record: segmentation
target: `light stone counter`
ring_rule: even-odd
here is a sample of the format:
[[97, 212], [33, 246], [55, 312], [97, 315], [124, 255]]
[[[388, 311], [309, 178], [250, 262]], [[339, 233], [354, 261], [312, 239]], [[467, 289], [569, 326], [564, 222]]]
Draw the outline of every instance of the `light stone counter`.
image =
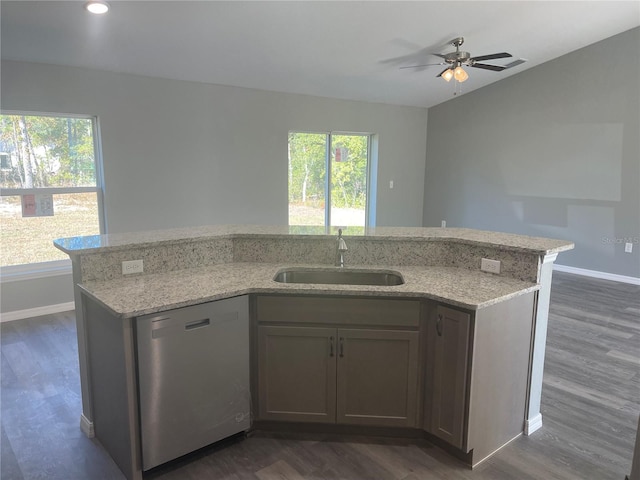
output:
[[[119, 317], [126, 318], [252, 293], [335, 295], [369, 295], [395, 297], [418, 297], [436, 300], [467, 309], [476, 310], [537, 289], [537, 284], [475, 270], [447, 267], [382, 267], [362, 266], [347, 267], [346, 270], [394, 270], [401, 273], [405, 281], [404, 285], [392, 286], [298, 284], [283, 284], [272, 280], [279, 270], [297, 265], [262, 263], [228, 263], [203, 267], [103, 281], [88, 281], [81, 285], [82, 290]], [[339, 268], [323, 265], [304, 265], [329, 270]]]
[[[248, 238], [253, 237], [260, 239], [300, 236], [318, 239], [337, 234], [338, 227], [292, 226], [225, 225], [204, 226], [129, 233], [62, 238], [55, 241], [56, 247], [70, 255], [145, 248], [160, 244], [193, 243], [205, 241], [214, 238]], [[501, 249], [546, 255], [573, 249], [573, 243], [563, 240], [462, 228], [394, 227], [374, 227], [370, 228], [342, 227], [344, 236], [359, 239], [392, 240], [410, 240], [469, 244], [482, 247], [500, 247]]]
[[[88, 281], [116, 280], [123, 277], [121, 263], [128, 260], [143, 260], [145, 275], [239, 262], [289, 264], [316, 264], [333, 265], [335, 261], [336, 237], [323, 227], [249, 226], [223, 225], [122, 234], [65, 238], [56, 240], [55, 246], [70, 255], [77, 270], [73, 281], [84, 284]], [[366, 230], [349, 227], [345, 231], [349, 250], [346, 255], [347, 265], [422, 267], [453, 267], [475, 270], [479, 269], [482, 257], [501, 261], [500, 275], [538, 284], [540, 259], [573, 248], [573, 244], [568, 241], [458, 228], [432, 228], [380, 227]]]

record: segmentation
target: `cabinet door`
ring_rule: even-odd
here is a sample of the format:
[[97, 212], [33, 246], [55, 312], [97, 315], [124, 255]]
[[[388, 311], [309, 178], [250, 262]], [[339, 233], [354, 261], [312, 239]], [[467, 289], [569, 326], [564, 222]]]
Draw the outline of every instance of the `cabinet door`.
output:
[[336, 373], [336, 328], [297, 327], [287, 326], [258, 326], [258, 356], [259, 370], [258, 374], [259, 408], [260, 419], [268, 420], [335, 423]]
[[468, 360], [470, 317], [468, 313], [438, 305], [434, 317], [430, 318], [428, 330], [429, 342], [433, 352], [429, 359], [432, 363], [430, 370], [432, 378], [427, 381], [431, 391], [431, 397], [424, 399], [430, 403], [431, 418], [429, 431], [454, 446], [462, 449], [464, 436], [464, 423], [466, 407]]
[[418, 331], [400, 331], [357, 329], [338, 329], [338, 370], [337, 422], [347, 424], [416, 427], [416, 419], [418, 371]]

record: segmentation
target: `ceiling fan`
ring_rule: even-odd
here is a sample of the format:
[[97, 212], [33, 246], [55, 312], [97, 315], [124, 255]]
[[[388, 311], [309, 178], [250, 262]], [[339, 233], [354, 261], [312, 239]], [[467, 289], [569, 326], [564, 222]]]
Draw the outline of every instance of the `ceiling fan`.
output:
[[478, 63], [484, 61], [512, 57], [512, 55], [506, 52], [497, 53], [472, 57], [469, 52], [461, 51], [460, 48], [464, 42], [464, 37], [458, 37], [447, 43], [455, 47], [457, 51], [444, 54], [436, 53], [432, 54], [443, 59], [443, 61], [438, 63], [407, 66], [401, 67], [399, 69], [416, 68], [439, 65], [447, 65], [446, 69], [439, 73], [436, 77], [442, 77], [448, 82], [453, 78], [459, 82], [465, 82], [468, 78], [468, 74], [461, 66], [477, 68], [494, 71], [501, 71], [524, 63], [527, 60], [519, 59], [514, 61], [506, 65], [495, 65], [484, 63]]

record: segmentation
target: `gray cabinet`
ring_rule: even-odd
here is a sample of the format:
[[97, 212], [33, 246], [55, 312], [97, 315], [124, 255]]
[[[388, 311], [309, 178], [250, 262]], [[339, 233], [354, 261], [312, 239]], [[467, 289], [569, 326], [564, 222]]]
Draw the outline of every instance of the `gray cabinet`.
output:
[[425, 381], [423, 412], [423, 429], [463, 453], [468, 464], [476, 465], [522, 433], [524, 425], [530, 360], [535, 296], [533, 292], [470, 312], [438, 304], [430, 304], [426, 330]]
[[430, 410], [430, 422], [426, 430], [458, 448], [462, 448], [464, 427], [467, 386], [468, 358], [469, 346], [469, 333], [471, 318], [469, 313], [438, 305], [434, 310], [428, 321], [428, 335], [431, 354], [429, 361], [431, 395], [427, 406]]
[[522, 434], [524, 424], [531, 348], [535, 291], [474, 311], [468, 311], [438, 303], [401, 299], [276, 296], [256, 296], [257, 380], [259, 420], [314, 422], [391, 427], [422, 427], [434, 441], [455, 451], [467, 464], [476, 465], [513, 439]]
[[[258, 375], [258, 389], [259, 419], [264, 420], [314, 422], [347, 424], [413, 427], [417, 425], [419, 326], [420, 302], [398, 300], [273, 297], [264, 296], [257, 299]], [[397, 329], [387, 328], [396, 323], [401, 324]], [[362, 311], [370, 313], [369, 317], [361, 315]]]

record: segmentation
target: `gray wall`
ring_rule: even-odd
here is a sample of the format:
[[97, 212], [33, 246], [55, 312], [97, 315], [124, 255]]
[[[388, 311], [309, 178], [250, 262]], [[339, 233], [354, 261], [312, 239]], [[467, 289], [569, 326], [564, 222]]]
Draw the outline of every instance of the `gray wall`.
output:
[[105, 182], [105, 208], [110, 232], [222, 223], [287, 224], [287, 134], [289, 130], [300, 130], [368, 132], [378, 134], [380, 140], [378, 174], [382, 185], [393, 179], [397, 189], [377, 188], [378, 225], [421, 225], [427, 109], [337, 100], [113, 73], [75, 68], [15, 62], [2, 62], [2, 108], [47, 112], [93, 114], [100, 118]]
[[[568, 239], [576, 242], [576, 249], [559, 255], [557, 264], [640, 278], [640, 68], [639, 61], [640, 29], [634, 29], [429, 109], [424, 206], [424, 226], [435, 226], [445, 219], [449, 225]], [[633, 242], [633, 254], [624, 253], [624, 241]]]
[[0, 305], [2, 313], [39, 308], [44, 308], [74, 301], [72, 275], [70, 274], [64, 275], [17, 281], [3, 282], [0, 286], [0, 294], [1, 296]]
[[[241, 223], [250, 224], [286, 224], [288, 220], [287, 177], [287, 132], [291, 130], [370, 132], [378, 135], [377, 226], [421, 226], [422, 218], [427, 118], [427, 109], [330, 99], [121, 74], [77, 68], [18, 62], [3, 61], [1, 73], [1, 106], [7, 110], [98, 115], [100, 123], [104, 169], [107, 228], [109, 233], [209, 224]], [[3, 294], [1, 311], [13, 311], [15, 304]], [[388, 188], [389, 180], [394, 180], [394, 190]], [[60, 303], [72, 300], [60, 298]]]

